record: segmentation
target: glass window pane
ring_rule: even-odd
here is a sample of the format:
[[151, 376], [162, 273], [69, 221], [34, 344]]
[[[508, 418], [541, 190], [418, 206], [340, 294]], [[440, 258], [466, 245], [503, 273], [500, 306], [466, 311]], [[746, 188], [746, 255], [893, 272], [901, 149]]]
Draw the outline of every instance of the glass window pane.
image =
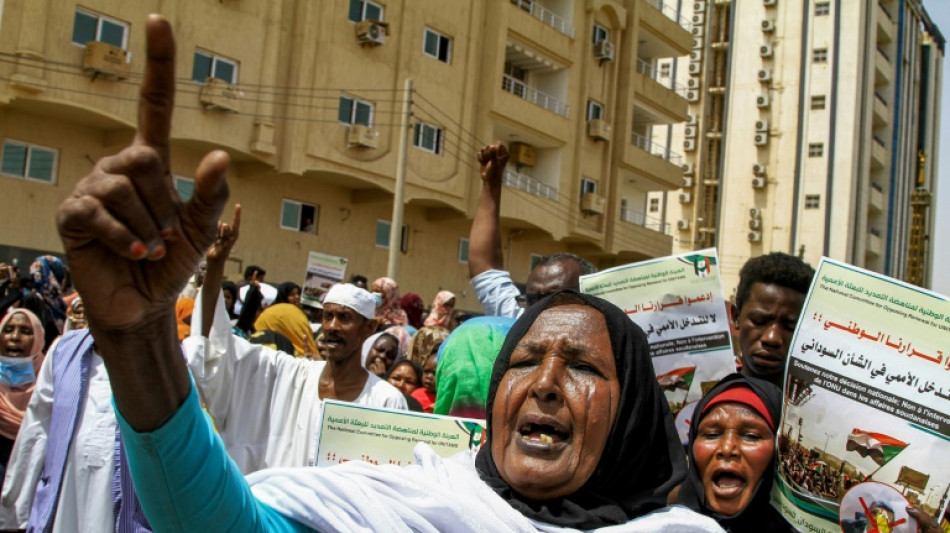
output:
[[2, 169], [2, 173], [18, 176], [24, 176], [25, 174], [27, 151], [27, 147], [20, 145], [5, 142], [3, 146]]
[[210, 78], [212, 60], [211, 56], [198, 52], [197, 51], [194, 55], [192, 78], [195, 81], [204, 83], [209, 76]]
[[77, 44], [85, 45], [87, 42], [95, 40], [97, 24], [97, 17], [93, 16], [89, 14], [77, 11], [75, 14], [72, 41]]
[[446, 37], [441, 37], [439, 41], [440, 41], [440, 47], [438, 57], [441, 61], [448, 63], [450, 59], [451, 40]]
[[469, 254], [469, 239], [460, 239], [459, 244], [459, 261], [464, 263], [468, 262]]
[[350, 0], [349, 15], [349, 20], [353, 22], [359, 22], [362, 18], [362, 12], [363, 0]]
[[213, 77], [223, 80], [229, 83], [236, 83], [236, 65], [226, 60], [216, 59], [214, 62], [214, 68]]
[[435, 33], [428, 29], [425, 30], [424, 43], [424, 51], [428, 54], [434, 56], [438, 56], [439, 40], [439, 36]]
[[381, 6], [366, 2], [364, 17], [364, 19], [369, 20], [373, 20], [382, 21], [382, 10]]
[[103, 20], [99, 40], [120, 48], [124, 48], [125, 27], [119, 24], [105, 20]]
[[428, 149], [435, 151], [435, 129], [429, 126], [425, 126], [422, 131], [422, 145]]
[[389, 244], [390, 232], [391, 223], [384, 221], [377, 221], [375, 241], [376, 246], [388, 248]]
[[352, 113], [353, 101], [349, 98], [345, 97], [341, 97], [340, 100], [338, 118], [339, 121], [345, 123], [352, 123]]
[[300, 206], [298, 203], [284, 200], [282, 203], [281, 226], [283, 228], [299, 230]]
[[53, 181], [55, 158], [55, 152], [53, 151], [35, 147], [30, 150], [28, 177], [49, 182]]
[[194, 181], [189, 179], [177, 178], [175, 180], [175, 187], [182, 201], [188, 202], [192, 198], [194, 190]]
[[356, 112], [355, 116], [354, 123], [369, 126], [371, 125], [372, 113], [372, 108], [369, 104], [362, 102], [356, 102]]

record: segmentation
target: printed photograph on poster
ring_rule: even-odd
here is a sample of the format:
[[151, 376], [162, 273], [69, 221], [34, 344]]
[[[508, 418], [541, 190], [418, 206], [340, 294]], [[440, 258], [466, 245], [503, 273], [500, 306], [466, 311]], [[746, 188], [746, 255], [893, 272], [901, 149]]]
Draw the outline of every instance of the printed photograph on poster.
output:
[[345, 278], [347, 262], [346, 258], [311, 251], [308, 256], [305, 278], [302, 288], [302, 300], [306, 303], [317, 303], [322, 295], [330, 289], [334, 284], [342, 282]]
[[[792, 339], [785, 376], [785, 403], [779, 434], [782, 443], [773, 502], [792, 523], [816, 531], [856, 530], [862, 522], [871, 528], [901, 520], [904, 507], [889, 514], [882, 505], [872, 509], [873, 498], [844, 499], [858, 487], [882, 485], [934, 517], [941, 516], [947, 507], [950, 488], [950, 361], [943, 351], [950, 343], [950, 299], [837, 261], [821, 260]], [[861, 505], [862, 499], [875, 519], [871, 520]], [[896, 524], [887, 526], [888, 530], [901, 531]]]
[[730, 336], [726, 301], [723, 297], [715, 249], [705, 249], [693, 253], [657, 259], [618, 267], [581, 277], [581, 291], [606, 299], [621, 308], [646, 334], [657, 378], [675, 416], [686, 404], [699, 400], [704, 391], [723, 377], [735, 371], [735, 358]]
[[857, 484], [846, 493], [841, 503], [839, 522], [843, 533], [917, 533], [917, 522], [907, 513], [906, 508], [910, 502], [899, 492], [888, 485], [876, 482]]

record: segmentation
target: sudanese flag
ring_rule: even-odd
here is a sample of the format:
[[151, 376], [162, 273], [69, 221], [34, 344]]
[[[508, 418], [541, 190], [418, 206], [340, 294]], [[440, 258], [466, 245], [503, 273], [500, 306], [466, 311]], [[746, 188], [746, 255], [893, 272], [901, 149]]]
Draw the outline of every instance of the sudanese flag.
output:
[[870, 456], [872, 460], [880, 466], [882, 466], [888, 462], [907, 447], [908, 443], [899, 440], [885, 434], [868, 432], [854, 428], [848, 438], [846, 449], [849, 451], [855, 451], [863, 457]]

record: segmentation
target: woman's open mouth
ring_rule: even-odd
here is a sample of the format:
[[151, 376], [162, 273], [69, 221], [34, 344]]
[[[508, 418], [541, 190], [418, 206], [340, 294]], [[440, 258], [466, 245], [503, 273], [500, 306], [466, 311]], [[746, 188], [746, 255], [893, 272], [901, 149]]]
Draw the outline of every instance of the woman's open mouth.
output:
[[570, 429], [553, 418], [548, 416], [539, 416], [526, 416], [522, 421], [518, 429], [521, 438], [519, 444], [525, 449], [537, 451], [551, 451], [565, 446], [569, 440], [571, 435]]
[[714, 473], [711, 479], [714, 491], [717, 497], [722, 498], [732, 498], [740, 495], [747, 485], [745, 477], [732, 470], [721, 470]]

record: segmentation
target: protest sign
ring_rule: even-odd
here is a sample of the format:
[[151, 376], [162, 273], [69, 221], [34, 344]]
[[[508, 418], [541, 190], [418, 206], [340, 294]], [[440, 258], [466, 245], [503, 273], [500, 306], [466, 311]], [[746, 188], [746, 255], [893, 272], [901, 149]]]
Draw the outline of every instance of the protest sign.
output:
[[910, 502], [931, 514], [942, 513], [947, 504], [950, 475], [950, 354], [944, 352], [950, 344], [950, 301], [946, 297], [830, 259], [822, 259], [803, 307], [789, 352], [785, 378], [785, 400], [780, 435], [778, 471], [772, 497], [774, 505], [799, 529], [817, 532], [864, 531], [862, 523], [882, 530], [916, 532], [916, 525], [903, 509]]
[[308, 257], [305, 279], [303, 286], [301, 298], [304, 303], [317, 303], [320, 296], [335, 284], [343, 281], [347, 264], [346, 258], [310, 251]]
[[654, 368], [674, 415], [685, 405], [700, 400], [703, 390], [702, 383], [715, 382], [736, 370], [735, 357], [732, 347], [725, 301], [723, 297], [715, 249], [705, 249], [693, 253], [663, 258], [617, 267], [580, 278], [581, 291], [607, 300], [621, 308], [647, 335]]
[[480, 420], [422, 413], [369, 407], [345, 402], [326, 400], [323, 407], [321, 426], [316, 454], [316, 466], [328, 466], [349, 461], [360, 460], [376, 464], [408, 465], [414, 463], [413, 449], [418, 442], [426, 442], [439, 456], [448, 457], [464, 450], [477, 451], [483, 442], [485, 433], [485, 422]]

